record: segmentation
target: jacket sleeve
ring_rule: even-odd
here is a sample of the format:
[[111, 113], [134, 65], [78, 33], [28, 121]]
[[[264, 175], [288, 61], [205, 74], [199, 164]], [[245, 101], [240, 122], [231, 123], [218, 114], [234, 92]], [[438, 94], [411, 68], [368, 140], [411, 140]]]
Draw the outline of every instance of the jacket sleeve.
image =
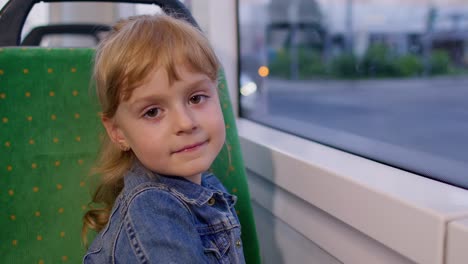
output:
[[204, 249], [198, 232], [193, 222], [192, 215], [189, 210], [184, 204], [171, 194], [157, 189], [149, 189], [140, 193], [131, 201], [128, 209], [128, 213], [124, 221], [124, 227], [129, 243], [124, 243], [132, 247], [132, 251], [140, 263], [206, 263]]

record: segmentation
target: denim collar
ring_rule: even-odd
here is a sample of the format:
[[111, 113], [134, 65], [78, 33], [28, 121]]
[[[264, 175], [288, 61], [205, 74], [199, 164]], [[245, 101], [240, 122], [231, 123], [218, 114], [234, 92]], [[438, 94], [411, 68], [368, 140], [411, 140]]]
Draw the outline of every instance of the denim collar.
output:
[[223, 192], [217, 188], [216, 188], [218, 181], [211, 172], [206, 172], [202, 173], [202, 177], [201, 184], [199, 185], [188, 180], [183, 177], [162, 175], [151, 171], [144, 167], [141, 163], [137, 161], [133, 164], [132, 168], [128, 171], [124, 177], [124, 188], [122, 192], [125, 196], [133, 192], [137, 188], [146, 184], [151, 185], [155, 184], [166, 188], [179, 197], [188, 203], [195, 204], [200, 206], [206, 204], [211, 197], [216, 193], [217, 193], [225, 198], [231, 207], [237, 200], [235, 196]]

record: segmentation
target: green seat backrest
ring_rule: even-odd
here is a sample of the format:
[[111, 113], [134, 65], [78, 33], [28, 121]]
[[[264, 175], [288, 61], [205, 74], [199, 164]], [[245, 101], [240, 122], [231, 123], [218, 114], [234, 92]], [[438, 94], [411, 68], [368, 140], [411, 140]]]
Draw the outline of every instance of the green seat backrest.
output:
[[[89, 49], [0, 48], [0, 202], [2, 206], [0, 217], [0, 263], [80, 263], [85, 250], [81, 242], [80, 236], [82, 216], [91, 198], [86, 179], [95, 159], [99, 144], [99, 135], [103, 130], [99, 121], [97, 104], [90, 93], [92, 58], [95, 50]], [[258, 245], [244, 168], [232, 110], [225, 81], [222, 75], [219, 87], [221, 102], [226, 123], [227, 143], [215, 162], [212, 169], [230, 191], [239, 197], [236, 207], [242, 226], [242, 236], [247, 263], [260, 263]]]

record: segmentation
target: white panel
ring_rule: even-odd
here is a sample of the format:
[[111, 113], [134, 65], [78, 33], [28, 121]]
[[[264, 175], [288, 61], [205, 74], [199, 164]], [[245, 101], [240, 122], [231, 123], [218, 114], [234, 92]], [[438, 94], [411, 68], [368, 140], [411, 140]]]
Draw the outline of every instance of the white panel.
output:
[[260, 245], [262, 261], [269, 264], [296, 263], [323, 264], [337, 264], [342, 263], [326, 252], [310, 240], [299, 233], [278, 218], [271, 214], [271, 212], [252, 200], [252, 206], [257, 227], [257, 232]]
[[466, 264], [468, 261], [468, 249], [467, 251], [468, 243], [468, 218], [460, 220], [451, 222], [448, 226], [447, 245], [446, 264]]
[[[468, 191], [425, 178], [318, 144], [241, 119], [238, 124], [246, 167], [307, 202], [321, 209], [388, 247], [418, 263], [431, 264], [442, 263], [444, 257], [446, 222], [468, 215]], [[339, 252], [342, 248], [327, 248], [326, 245], [318, 244], [335, 256], [348, 252]], [[282, 207], [274, 206], [280, 215], [287, 215], [288, 207], [285, 203]]]
[[[285, 223], [293, 228], [309, 240], [324, 249], [322, 252], [312, 251], [301, 256], [294, 256], [288, 252], [291, 248], [300, 247], [297, 241], [289, 241], [291, 245], [286, 245], [280, 241], [284, 238], [274, 237], [274, 241], [269, 243], [277, 244], [285, 263], [323, 263], [303, 261], [303, 258], [309, 258], [313, 260], [332, 260], [324, 255], [326, 251], [339, 261], [349, 264], [375, 263], [384, 264], [409, 264], [413, 262], [378, 242], [321, 210], [288, 192], [280, 188], [272, 186], [273, 184], [259, 176], [249, 173], [249, 184], [252, 195], [252, 199], [257, 203], [271, 212]], [[274, 253], [268, 252], [264, 252], [267, 256]], [[261, 226], [256, 228], [261, 231]]]

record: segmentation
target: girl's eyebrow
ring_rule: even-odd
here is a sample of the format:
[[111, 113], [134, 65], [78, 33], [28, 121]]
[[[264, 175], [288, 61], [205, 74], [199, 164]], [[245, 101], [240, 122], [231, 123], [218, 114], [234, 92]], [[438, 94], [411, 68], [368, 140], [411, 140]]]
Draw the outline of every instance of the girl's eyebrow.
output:
[[[191, 83], [186, 86], [185, 89], [190, 91], [195, 90], [201, 86], [204, 88], [208, 88], [209, 87], [208, 84], [211, 84], [215, 82], [213, 81], [208, 78], [204, 78], [199, 80], [198, 80]], [[206, 86], [202, 86], [204, 85], [206, 85]]]
[[132, 101], [129, 101], [129, 103], [133, 109], [134, 108], [139, 107], [141, 105], [145, 105], [151, 103], [164, 101], [164, 100], [161, 96], [155, 95], [149, 95], [139, 98], [138, 98]]
[[137, 111], [137, 112], [142, 110], [141, 108], [148, 106], [150, 104], [159, 104], [164, 102], [165, 98], [163, 94], [153, 92], [136, 98], [130, 98], [127, 102], [129, 108], [133, 111]]
[[[145, 96], [140, 97], [140, 98], [131, 99], [127, 102], [131, 105], [131, 108], [139, 108], [140, 105], [145, 105], [151, 103], [156, 103], [164, 101], [164, 95], [156, 94], [152, 93], [152, 94]], [[186, 85], [182, 88], [185, 92], [191, 92], [195, 90], [201, 86], [203, 86], [203, 88], [209, 88], [208, 84], [211, 84], [216, 82], [208, 78], [201, 78], [203, 79], [196, 80]]]

